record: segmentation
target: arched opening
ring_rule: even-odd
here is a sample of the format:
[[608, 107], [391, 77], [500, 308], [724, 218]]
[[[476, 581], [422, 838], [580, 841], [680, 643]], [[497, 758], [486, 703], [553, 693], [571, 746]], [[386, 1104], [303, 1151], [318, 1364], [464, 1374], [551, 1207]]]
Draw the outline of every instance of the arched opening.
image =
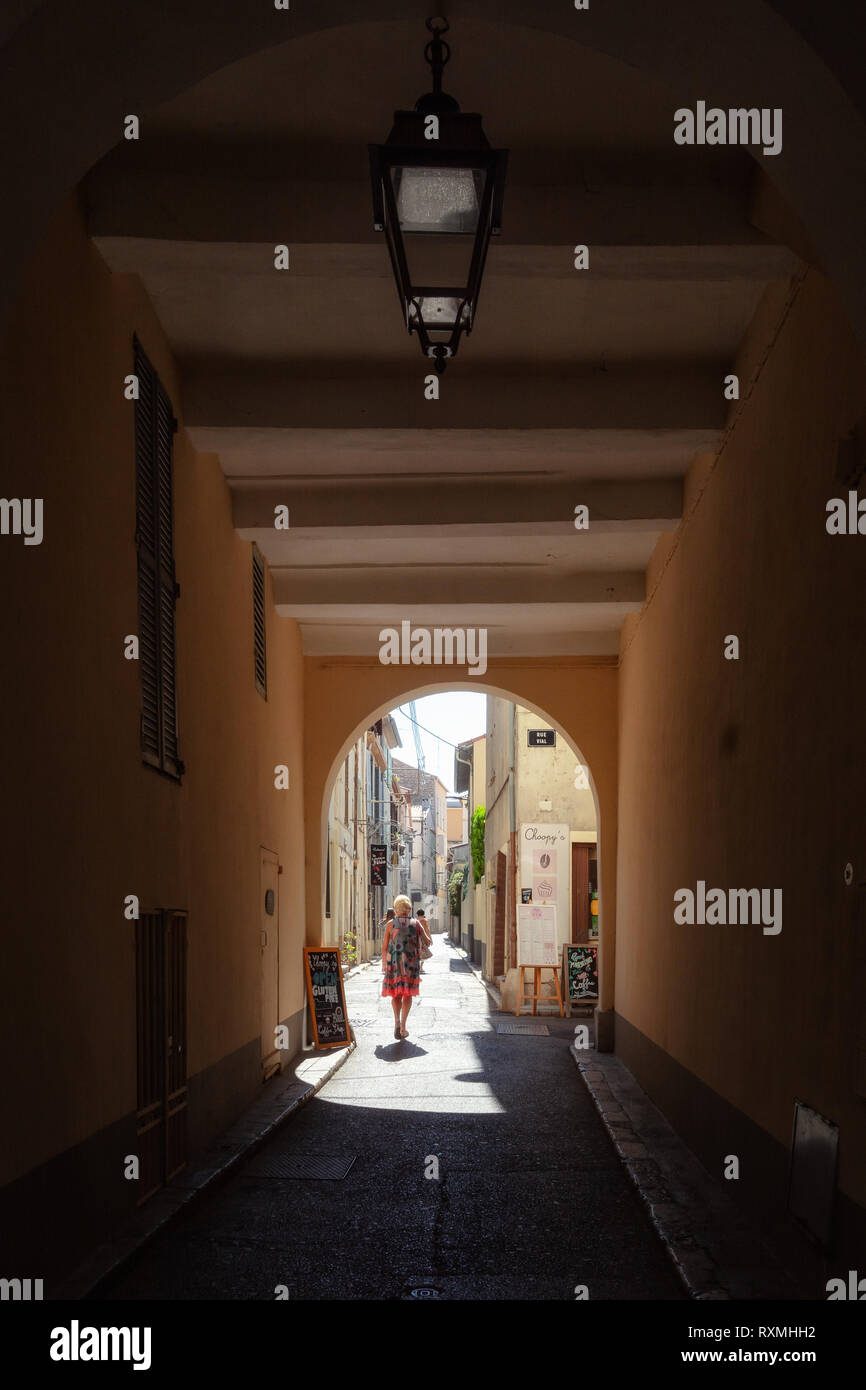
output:
[[[520, 909], [540, 901], [553, 906], [558, 960], [563, 943], [594, 940], [598, 947], [599, 1007], [613, 1008], [614, 906], [609, 909], [603, 883], [613, 884], [607, 867], [608, 839], [615, 845], [615, 831], [601, 805], [592, 764], [582, 750], [577, 720], [568, 728], [534, 697], [496, 683], [453, 680], [397, 688], [396, 696], [375, 705], [338, 741], [322, 786], [319, 824], [308, 829], [319, 837], [320, 889], [317, 901], [356, 922], [362, 913], [335, 894], [335, 885], [344, 883], [345, 866], [333, 866], [329, 815], [334, 813], [333, 793], [351, 758], [357, 759], [363, 741], [398, 705], [454, 690], [473, 691], [488, 696], [487, 737], [498, 739], [509, 760], [505, 778], [486, 776], [482, 806], [486, 808], [487, 790], [500, 810], [495, 826], [488, 822], [481, 890], [475, 884], [475, 915], [484, 919], [458, 939], [485, 976], [503, 986], [503, 999], [509, 1006], [516, 997], [520, 959], [518, 920]], [[535, 853], [540, 862], [532, 867], [532, 845], [520, 843], [541, 834], [538, 827], [550, 824], [560, 832], [563, 824], [567, 827], [564, 844]], [[554, 733], [549, 749], [533, 755], [529, 748], [529, 725], [535, 723]], [[339, 923], [330, 920], [331, 942], [340, 936]], [[508, 729], [498, 728], [493, 709], [501, 721], [511, 715]], [[343, 794], [346, 809], [353, 803], [348, 784]], [[308, 932], [315, 936], [314, 914], [308, 913]], [[539, 774], [538, 757], [548, 762], [546, 774]], [[363, 874], [365, 866], [359, 854], [355, 868]], [[563, 779], [567, 768], [572, 784], [568, 790]], [[586, 801], [591, 802], [591, 816], [586, 815]], [[372, 922], [363, 935], [370, 939]], [[386, 753], [386, 764], [390, 771], [392, 760]]]

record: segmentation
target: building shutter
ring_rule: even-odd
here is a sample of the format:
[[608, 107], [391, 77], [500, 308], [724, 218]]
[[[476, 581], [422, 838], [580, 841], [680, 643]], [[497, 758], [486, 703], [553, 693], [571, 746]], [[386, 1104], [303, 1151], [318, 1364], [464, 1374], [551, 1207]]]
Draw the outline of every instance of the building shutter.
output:
[[254, 676], [256, 689], [263, 698], [267, 699], [266, 640], [265, 611], [265, 579], [264, 560], [255, 545], [252, 552], [254, 662]]
[[134, 340], [135, 373], [140, 387], [135, 410], [136, 485], [136, 535], [138, 550], [139, 658], [142, 685], [141, 744], [143, 760], [178, 778], [183, 770], [178, 754], [176, 677], [175, 608], [177, 590], [173, 546], [173, 438], [176, 426], [169, 398], [138, 340]]

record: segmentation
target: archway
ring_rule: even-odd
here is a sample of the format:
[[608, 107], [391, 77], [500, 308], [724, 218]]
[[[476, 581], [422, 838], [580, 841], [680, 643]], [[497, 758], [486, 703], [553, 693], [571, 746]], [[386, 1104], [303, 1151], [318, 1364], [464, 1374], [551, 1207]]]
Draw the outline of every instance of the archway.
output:
[[[189, 0], [183, 7], [141, 4], [125, 14], [120, 25], [111, 0], [82, 0], [62, 6], [19, 6], [20, 21], [6, 22], [5, 45], [0, 55], [0, 122], [16, 136], [5, 144], [0, 171], [10, 215], [4, 219], [0, 320], [4, 322], [21, 282], [21, 271], [67, 193], [119, 139], [125, 113], [143, 115], [211, 73], [250, 54], [321, 29], [406, 18], [406, 7], [391, 0], [371, 0], [360, 19], [351, 0], [329, 0], [315, 7], [279, 10], [264, 2], [239, 20], [232, 0]], [[844, 28], [836, 25], [820, 53], [765, 0], [743, 0], [734, 14], [708, 0], [669, 0], [662, 17], [638, 0], [577, 11], [554, 0], [541, 0], [530, 9], [511, 0], [494, 6], [467, 0], [461, 16], [532, 27], [607, 53], [652, 74], [689, 104], [699, 99], [736, 107], [745, 100], [783, 109], [789, 137], [776, 157], [754, 153], [800, 218], [826, 269], [838, 286], [861, 341], [866, 341], [866, 291], [861, 272], [862, 246], [866, 240], [866, 212], [862, 191], [866, 181], [866, 126], [844, 83], [850, 80]], [[420, 27], [429, 9], [427, 0], [414, 6]]]
[[309, 945], [319, 943], [324, 886], [327, 810], [337, 768], [355, 739], [377, 718], [406, 700], [457, 688], [496, 695], [527, 707], [560, 729], [581, 762], [588, 766], [595, 803], [599, 838], [600, 956], [599, 1013], [604, 1017], [613, 1018], [616, 953], [617, 735], [617, 666], [615, 657], [567, 657], [548, 662], [519, 658], [491, 661], [485, 676], [463, 677], [457, 667], [451, 679], [442, 679], [441, 671], [428, 670], [426, 681], [416, 669], [381, 665], [376, 659], [307, 657], [305, 661], [305, 749], [304, 786], [306, 938]]

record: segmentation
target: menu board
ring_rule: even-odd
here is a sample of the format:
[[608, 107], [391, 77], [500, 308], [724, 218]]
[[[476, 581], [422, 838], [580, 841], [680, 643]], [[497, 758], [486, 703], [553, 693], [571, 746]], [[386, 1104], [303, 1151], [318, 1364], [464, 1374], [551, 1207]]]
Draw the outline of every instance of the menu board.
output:
[[598, 998], [598, 944], [566, 944], [563, 948], [565, 988], [565, 1000], [574, 1001]]
[[350, 1042], [351, 1038], [347, 1015], [339, 947], [322, 947], [314, 948], [304, 947], [305, 969], [315, 1045], [322, 1048], [344, 1046]]
[[552, 905], [522, 905], [518, 906], [518, 950], [519, 964], [523, 966], [558, 966], [559, 962], [556, 932], [556, 908]]

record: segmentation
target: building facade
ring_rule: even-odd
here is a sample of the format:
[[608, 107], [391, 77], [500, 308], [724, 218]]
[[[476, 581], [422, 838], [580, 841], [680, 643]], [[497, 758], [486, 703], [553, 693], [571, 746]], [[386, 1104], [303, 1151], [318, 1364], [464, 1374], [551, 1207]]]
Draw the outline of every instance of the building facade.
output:
[[409, 889], [414, 905], [422, 907], [432, 931], [446, 931], [448, 923], [447, 885], [447, 842], [448, 832], [447, 809], [447, 789], [437, 776], [394, 759], [394, 765], [400, 784], [411, 803], [411, 816], [413, 836]]
[[487, 921], [488, 917], [486, 864], [482, 853], [481, 874], [476, 883], [476, 867], [472, 849], [472, 821], [486, 811], [487, 783], [486, 733], [462, 743], [455, 750], [455, 787], [458, 793], [465, 794], [467, 799], [466, 817], [468, 850], [467, 856], [469, 885], [467, 893], [462, 899], [458, 931], [460, 945], [486, 973], [487, 964]]
[[392, 763], [392, 749], [401, 745], [397, 728], [391, 716], [385, 716], [355, 742], [337, 771], [329, 807], [326, 882], [322, 943], [340, 945], [346, 965], [368, 960], [375, 954], [381, 934], [381, 920], [396, 894], [406, 890], [409, 874], [409, 802], [403, 797]]
[[504, 981], [508, 1000], [515, 986], [519, 957], [518, 922], [521, 907], [544, 905], [553, 911], [558, 948], [567, 942], [585, 942], [598, 936], [598, 835], [595, 802], [588, 768], [579, 761], [561, 732], [531, 710], [494, 696], [487, 696], [487, 803], [485, 834], [485, 859], [488, 887], [493, 899], [483, 955], [490, 976]]

